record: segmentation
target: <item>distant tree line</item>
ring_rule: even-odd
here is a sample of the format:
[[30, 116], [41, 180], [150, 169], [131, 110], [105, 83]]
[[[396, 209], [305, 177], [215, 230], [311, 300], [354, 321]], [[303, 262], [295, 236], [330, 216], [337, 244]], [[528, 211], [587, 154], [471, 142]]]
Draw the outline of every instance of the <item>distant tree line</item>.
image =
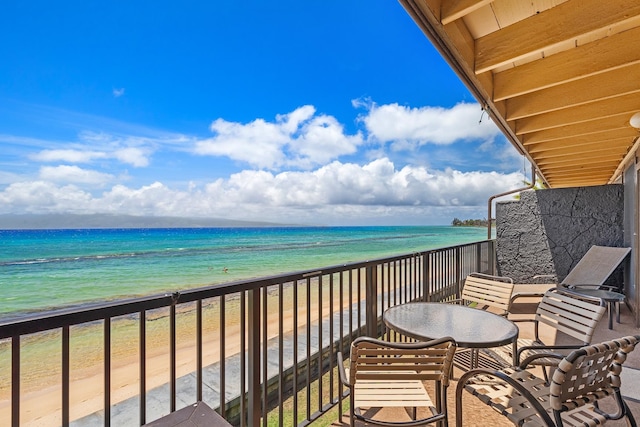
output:
[[452, 226], [465, 226], [484, 227], [488, 226], [488, 220], [486, 219], [469, 219], [461, 220], [457, 218], [454, 218], [452, 222]]

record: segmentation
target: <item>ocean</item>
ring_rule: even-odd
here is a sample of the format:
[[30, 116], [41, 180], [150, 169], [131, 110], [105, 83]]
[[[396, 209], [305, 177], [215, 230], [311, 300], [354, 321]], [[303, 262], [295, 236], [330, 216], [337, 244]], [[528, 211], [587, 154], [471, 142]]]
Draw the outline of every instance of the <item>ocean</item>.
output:
[[0, 230], [0, 318], [8, 316], [92, 302], [137, 296], [159, 294], [220, 283], [361, 261], [420, 251], [486, 239], [486, 229], [478, 227], [428, 226], [385, 226], [381, 227], [312, 227], [137, 229], [21, 230]]

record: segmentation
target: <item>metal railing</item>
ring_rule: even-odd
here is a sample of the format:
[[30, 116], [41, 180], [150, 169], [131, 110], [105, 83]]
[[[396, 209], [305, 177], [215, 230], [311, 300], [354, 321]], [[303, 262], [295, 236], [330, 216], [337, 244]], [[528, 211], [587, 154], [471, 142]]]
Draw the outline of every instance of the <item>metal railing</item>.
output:
[[[416, 300], [442, 300], [458, 296], [464, 277], [474, 271], [494, 273], [494, 240], [479, 242], [374, 260], [187, 290], [166, 295], [138, 298], [48, 312], [0, 321], [0, 425], [27, 425], [36, 421], [65, 426], [104, 425], [142, 425], [196, 401], [206, 402], [234, 425], [248, 426], [271, 425], [308, 425], [336, 406], [341, 414], [344, 393], [335, 370], [337, 352], [347, 350], [351, 341], [360, 335], [381, 336], [381, 314], [387, 307]], [[48, 398], [55, 396], [53, 408], [41, 404]], [[98, 390], [97, 399], [90, 390]]]

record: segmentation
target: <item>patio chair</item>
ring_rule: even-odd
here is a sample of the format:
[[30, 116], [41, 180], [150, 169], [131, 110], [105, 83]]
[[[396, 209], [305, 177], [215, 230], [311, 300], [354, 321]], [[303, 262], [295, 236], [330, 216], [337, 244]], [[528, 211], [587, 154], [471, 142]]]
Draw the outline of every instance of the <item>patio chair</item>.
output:
[[[478, 309], [490, 311], [496, 314], [506, 317], [509, 313], [509, 309], [514, 286], [513, 281], [510, 277], [489, 275], [481, 273], [470, 273], [466, 278], [459, 299], [451, 300], [445, 302], [450, 303], [459, 304]], [[477, 348], [458, 349], [455, 360], [457, 366], [464, 370], [476, 367], [481, 359], [478, 347]], [[484, 363], [491, 360], [484, 358]]]
[[[342, 354], [338, 352], [338, 364], [341, 382], [350, 389], [350, 426], [353, 427], [356, 419], [367, 423], [388, 426], [416, 426], [439, 422], [448, 425], [447, 416], [446, 391], [449, 385], [452, 368], [452, 361], [456, 347], [455, 341], [448, 337], [425, 342], [407, 343], [393, 343], [367, 337], [360, 337], [352, 342], [348, 371], [345, 369]], [[413, 408], [412, 420], [394, 422], [375, 417], [378, 408], [384, 407]], [[425, 388], [423, 381], [433, 381], [435, 385], [435, 404]], [[426, 407], [429, 414], [419, 419], [417, 418], [417, 407]]]
[[[631, 251], [631, 248], [601, 246], [593, 245], [584, 255], [559, 284], [553, 283], [517, 284], [514, 289], [512, 297], [512, 302], [518, 298], [523, 297], [541, 297], [548, 289], [559, 286], [570, 288], [581, 287], [585, 286], [598, 288], [605, 287], [604, 283], [615, 270], [624, 260]], [[539, 282], [544, 279], [548, 279], [556, 276], [542, 275], [533, 277]]]
[[[514, 360], [513, 355], [514, 348], [510, 346], [505, 346], [489, 351], [489, 354], [498, 355], [510, 366], [515, 359], [517, 364], [522, 364], [536, 366], [542, 366], [545, 378], [548, 382], [547, 367], [556, 367], [560, 359], [572, 350], [590, 344], [596, 326], [606, 310], [602, 299], [583, 296], [558, 288], [546, 291], [538, 305], [533, 319], [513, 319], [514, 322], [534, 322], [534, 339], [527, 339], [519, 338], [517, 342], [517, 352]], [[575, 344], [569, 344], [551, 345], [544, 343], [540, 337], [540, 328], [542, 324], [554, 329], [557, 335], [564, 334], [572, 339]]]
[[[462, 394], [466, 390], [519, 426], [599, 426], [610, 420], [617, 420], [626, 417], [630, 426], [636, 426], [635, 418], [620, 393], [622, 366], [628, 355], [633, 350], [640, 339], [640, 335], [626, 337], [580, 348], [561, 359], [549, 385], [525, 369], [516, 369], [492, 370], [480, 368], [466, 372], [461, 376], [456, 389], [456, 426], [461, 427], [463, 415]], [[613, 396], [617, 409], [616, 413], [606, 413], [599, 408], [598, 401], [609, 396]]]
[[463, 304], [472, 307], [485, 310], [492, 308], [496, 310], [498, 315], [507, 316], [514, 287], [513, 281], [510, 277], [488, 275], [480, 273], [471, 273], [466, 277], [461, 294], [461, 298], [446, 302]]

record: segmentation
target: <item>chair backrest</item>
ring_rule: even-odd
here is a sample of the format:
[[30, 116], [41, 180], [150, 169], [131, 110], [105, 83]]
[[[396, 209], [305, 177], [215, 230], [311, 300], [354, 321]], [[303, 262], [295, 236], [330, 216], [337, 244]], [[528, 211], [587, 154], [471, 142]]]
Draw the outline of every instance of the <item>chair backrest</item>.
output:
[[425, 342], [405, 343], [388, 342], [368, 337], [358, 337], [352, 344], [350, 359], [350, 383], [354, 385], [360, 380], [374, 380], [387, 381], [411, 379], [442, 381], [443, 386], [449, 386], [452, 365], [456, 347], [455, 341], [449, 337], [442, 338]]
[[594, 285], [601, 286], [626, 257], [631, 252], [631, 248], [598, 246], [593, 245], [585, 254], [562, 281], [561, 284], [565, 286], [586, 285]]
[[598, 298], [592, 298], [571, 293], [558, 288], [554, 288], [547, 291], [542, 298], [537, 308], [535, 316], [536, 322], [548, 325], [586, 344], [590, 343], [596, 326], [602, 317], [606, 309], [602, 300]]
[[505, 313], [509, 312], [510, 303], [514, 288], [513, 280], [507, 277], [491, 276], [479, 273], [471, 273], [466, 278], [461, 295], [461, 299], [470, 302], [476, 303], [482, 307], [493, 307]]
[[[614, 387], [619, 389], [621, 383], [620, 376], [622, 366], [628, 355], [633, 350], [640, 339], [640, 335], [624, 337], [614, 340], [588, 346], [574, 351], [561, 361], [553, 375], [550, 387], [550, 407], [556, 411], [569, 410], [609, 395]], [[609, 391], [603, 394], [602, 391]]]

